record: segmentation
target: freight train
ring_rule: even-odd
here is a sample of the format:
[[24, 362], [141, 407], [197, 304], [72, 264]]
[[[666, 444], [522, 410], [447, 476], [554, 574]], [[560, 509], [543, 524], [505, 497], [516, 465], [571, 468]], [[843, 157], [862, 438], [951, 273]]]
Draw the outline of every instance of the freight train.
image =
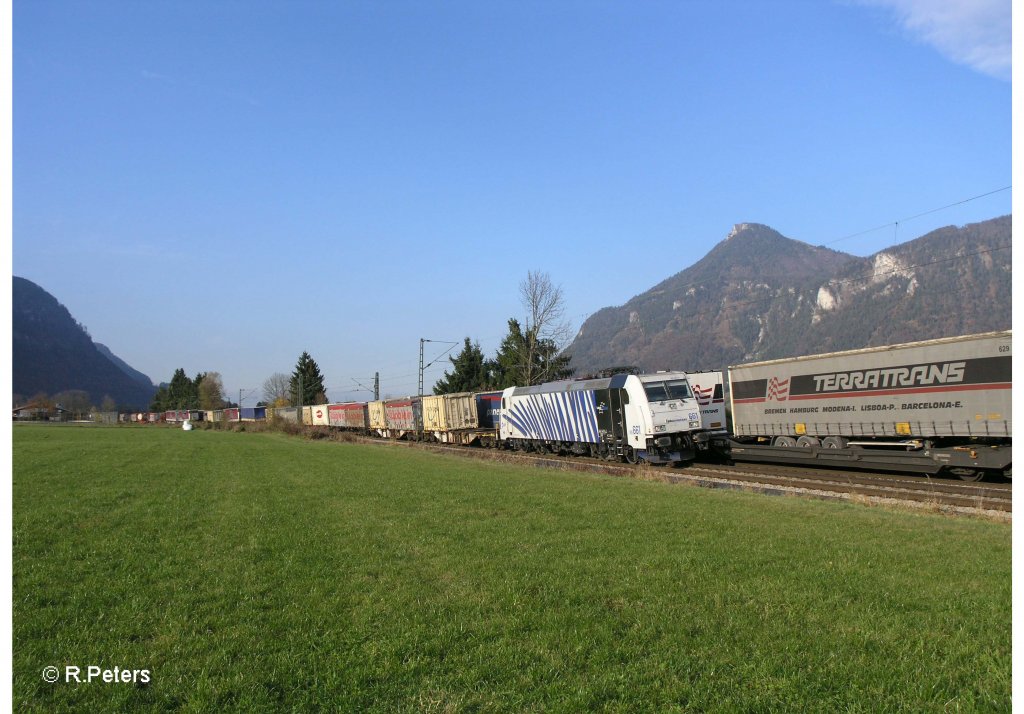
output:
[[1004, 331], [731, 366], [724, 372], [670, 372], [563, 381], [490, 392], [452, 394], [313, 406], [134, 415], [137, 421], [238, 420], [278, 419], [350, 430], [392, 439], [413, 439], [666, 465], [683, 464], [705, 456], [732, 460], [890, 470], [931, 474], [950, 473], [969, 481], [991, 476], [1012, 476], [1011, 331]]

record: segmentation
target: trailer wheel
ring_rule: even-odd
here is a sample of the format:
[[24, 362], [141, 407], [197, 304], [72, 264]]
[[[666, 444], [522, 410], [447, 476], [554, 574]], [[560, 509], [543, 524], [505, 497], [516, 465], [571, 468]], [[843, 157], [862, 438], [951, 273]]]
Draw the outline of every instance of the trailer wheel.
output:
[[985, 473], [983, 469], [958, 468], [950, 468], [949, 472], [957, 476], [962, 480], [968, 482], [974, 482], [981, 481], [984, 477]]
[[772, 442], [772, 446], [781, 447], [794, 447], [797, 445], [797, 441], [793, 437], [787, 436], [776, 436]]
[[842, 437], [834, 436], [830, 436], [822, 439], [822, 447], [830, 449], [842, 449], [847, 447], [848, 441]]
[[820, 441], [815, 437], [806, 436], [802, 436], [797, 439], [796, 447], [806, 448], [820, 446]]

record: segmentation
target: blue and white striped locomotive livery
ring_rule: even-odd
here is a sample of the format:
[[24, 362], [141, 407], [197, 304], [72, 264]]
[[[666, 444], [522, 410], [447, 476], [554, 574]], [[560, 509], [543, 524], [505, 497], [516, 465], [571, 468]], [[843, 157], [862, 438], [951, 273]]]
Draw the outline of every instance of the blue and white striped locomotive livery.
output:
[[[595, 390], [552, 391], [533, 393], [526, 393], [540, 387], [515, 389], [516, 397], [503, 412], [517, 438], [537, 440], [589, 443], [597, 444], [601, 441], [598, 425], [598, 408], [608, 409], [607, 405], [597, 405]], [[575, 385], [571, 383], [561, 383], [570, 388]], [[540, 386], [553, 387], [559, 382]]]

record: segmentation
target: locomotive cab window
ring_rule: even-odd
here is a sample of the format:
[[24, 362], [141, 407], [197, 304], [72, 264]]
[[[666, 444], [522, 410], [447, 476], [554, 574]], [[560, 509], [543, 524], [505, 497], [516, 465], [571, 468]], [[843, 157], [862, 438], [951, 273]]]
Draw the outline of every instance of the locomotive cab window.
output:
[[649, 401], [662, 401], [688, 399], [692, 396], [689, 386], [686, 380], [672, 380], [674, 381], [648, 383], [644, 385], [644, 389]]

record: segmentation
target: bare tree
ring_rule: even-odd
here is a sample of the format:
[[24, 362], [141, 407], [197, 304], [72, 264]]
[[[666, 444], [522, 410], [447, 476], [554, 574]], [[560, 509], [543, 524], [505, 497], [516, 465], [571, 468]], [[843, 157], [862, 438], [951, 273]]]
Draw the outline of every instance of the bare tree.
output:
[[53, 396], [53, 401], [67, 411], [75, 418], [80, 418], [84, 415], [89, 413], [91, 405], [89, 393], [83, 390], [66, 390]]
[[263, 392], [264, 402], [273, 406], [286, 406], [290, 404], [291, 393], [290, 380], [290, 376], [282, 373], [274, 373], [263, 382]]
[[529, 271], [525, 280], [521, 282], [519, 288], [522, 305], [528, 314], [525, 327], [528, 333], [532, 332], [538, 340], [550, 340], [561, 350], [571, 337], [571, 329], [568, 321], [564, 319], [565, 312], [564, 297], [561, 287], [553, 283], [548, 273]]
[[546, 272], [530, 271], [519, 287], [522, 306], [527, 313], [525, 329], [520, 330], [518, 321], [510, 320], [510, 332], [499, 350], [498, 365], [502, 375], [498, 381], [510, 381], [515, 384], [530, 385], [569, 376], [572, 372], [568, 365], [569, 358], [560, 354], [571, 338], [570, 323], [564, 319], [565, 309], [562, 288], [554, 284]]

